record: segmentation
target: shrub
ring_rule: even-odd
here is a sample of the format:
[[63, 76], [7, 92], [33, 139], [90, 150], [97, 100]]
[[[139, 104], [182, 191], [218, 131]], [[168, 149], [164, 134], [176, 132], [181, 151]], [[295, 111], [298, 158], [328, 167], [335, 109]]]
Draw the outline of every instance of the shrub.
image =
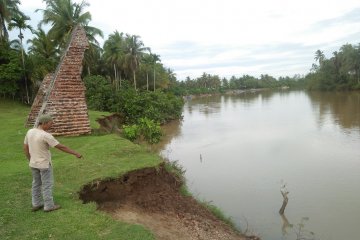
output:
[[135, 124], [131, 125], [124, 125], [123, 128], [123, 133], [124, 137], [130, 140], [131, 141], [135, 141], [139, 136], [139, 126]]
[[108, 80], [101, 76], [89, 76], [84, 78], [86, 89], [86, 96], [88, 107], [91, 109], [102, 111], [108, 111], [114, 113], [120, 113], [124, 116], [126, 124], [136, 124], [140, 118], [146, 118], [162, 124], [174, 119], [178, 119], [181, 117], [182, 109], [184, 103], [182, 98], [178, 97], [171, 93], [167, 93], [160, 91], [151, 92], [147, 91], [139, 92], [135, 90], [125, 82], [124, 82], [120, 90], [114, 90]]
[[109, 104], [111, 107], [110, 111], [115, 112], [120, 112], [124, 114], [127, 123], [137, 123], [140, 118], [147, 118], [154, 121], [162, 124], [174, 119], [179, 119], [181, 116], [183, 104], [183, 100], [181, 98], [169, 93], [164, 93], [159, 91], [153, 92], [137, 92], [132, 89], [123, 89], [115, 93], [113, 100], [112, 98], [113, 103]]
[[137, 139], [141, 137], [147, 141], [147, 142], [152, 144], [157, 143], [160, 141], [162, 134], [160, 126], [160, 124], [155, 122], [154, 121], [147, 118], [140, 118], [138, 122], [138, 124], [126, 125], [123, 126], [123, 131], [124, 137], [132, 141], [134, 141]]
[[152, 144], [157, 143], [160, 141], [162, 134], [161, 130], [160, 125], [159, 123], [155, 123], [154, 121], [149, 119], [145, 117], [146, 118], [143, 118], [139, 119], [139, 125], [140, 133], [145, 139], [148, 142]]

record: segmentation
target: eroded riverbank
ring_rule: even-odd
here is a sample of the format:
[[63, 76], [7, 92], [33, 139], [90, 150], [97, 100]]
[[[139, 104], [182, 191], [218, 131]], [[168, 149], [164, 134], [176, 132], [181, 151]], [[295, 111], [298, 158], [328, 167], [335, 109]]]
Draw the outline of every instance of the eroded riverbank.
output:
[[98, 205], [99, 210], [103, 211], [111, 215], [115, 219], [134, 224], [141, 224], [150, 229], [159, 240], [172, 239], [188, 240], [189, 239], [226, 239], [233, 240], [256, 239], [256, 237], [248, 237], [244, 236], [214, 216], [209, 209], [205, 207], [198, 202], [191, 196], [185, 196], [180, 193], [180, 189], [183, 183], [180, 178], [175, 175], [168, 172], [162, 164], [157, 168], [145, 168], [129, 172], [118, 179], [111, 179], [92, 183], [84, 186], [80, 193], [81, 199], [86, 203], [94, 200]]

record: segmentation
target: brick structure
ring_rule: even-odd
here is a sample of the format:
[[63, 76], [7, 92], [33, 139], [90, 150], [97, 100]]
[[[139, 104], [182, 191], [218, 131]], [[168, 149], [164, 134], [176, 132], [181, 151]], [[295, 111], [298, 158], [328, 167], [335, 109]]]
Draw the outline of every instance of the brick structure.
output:
[[54, 123], [50, 131], [53, 135], [76, 135], [89, 134], [91, 131], [85, 96], [85, 86], [81, 78], [82, 68], [82, 62], [85, 51], [89, 46], [85, 31], [82, 27], [78, 26], [73, 30], [69, 44], [63, 55], [57, 68], [54, 74], [49, 74], [45, 77], [34, 101], [25, 126], [37, 126], [39, 114], [48, 113], [52, 115], [54, 119]]

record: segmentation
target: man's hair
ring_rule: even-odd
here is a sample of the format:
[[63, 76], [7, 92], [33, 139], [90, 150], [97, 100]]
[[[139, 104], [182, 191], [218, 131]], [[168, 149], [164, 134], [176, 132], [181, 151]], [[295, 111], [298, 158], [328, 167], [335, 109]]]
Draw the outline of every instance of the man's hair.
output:
[[52, 116], [49, 114], [43, 114], [39, 116], [38, 121], [38, 122], [40, 125], [43, 124], [47, 123], [53, 120]]

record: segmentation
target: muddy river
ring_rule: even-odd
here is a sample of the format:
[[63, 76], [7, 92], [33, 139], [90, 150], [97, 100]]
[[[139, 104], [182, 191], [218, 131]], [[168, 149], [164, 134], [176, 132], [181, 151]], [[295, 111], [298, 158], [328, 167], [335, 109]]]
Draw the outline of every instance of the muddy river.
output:
[[[186, 170], [187, 185], [194, 196], [218, 206], [244, 231], [259, 234], [264, 240], [297, 239], [304, 237], [308, 239], [335, 240], [360, 240], [359, 232], [360, 220], [360, 93], [310, 93], [302, 91], [264, 91], [230, 96], [216, 96], [189, 100], [185, 103], [183, 114], [184, 118], [182, 122], [169, 125], [161, 155], [173, 161], [178, 161]], [[289, 192], [289, 202], [282, 217], [278, 212], [282, 203], [280, 188], [284, 183]]]

